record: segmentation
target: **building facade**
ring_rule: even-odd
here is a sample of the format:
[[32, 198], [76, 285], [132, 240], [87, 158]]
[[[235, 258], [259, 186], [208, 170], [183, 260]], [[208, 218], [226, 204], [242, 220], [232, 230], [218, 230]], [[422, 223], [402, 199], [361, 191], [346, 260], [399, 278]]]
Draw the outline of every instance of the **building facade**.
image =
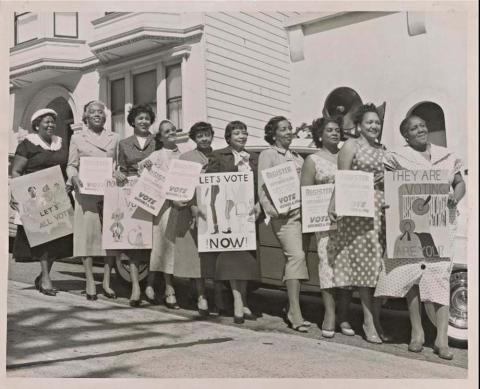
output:
[[215, 144], [224, 145], [223, 134], [226, 123], [235, 119], [244, 121], [248, 126], [252, 138], [263, 138], [263, 126], [270, 117], [279, 114], [290, 116], [291, 110], [290, 65], [287, 33], [283, 25], [290, 15], [286, 13], [238, 12], [187, 13], [123, 12], [97, 13], [58, 12], [40, 13], [27, 12], [13, 14], [11, 22], [15, 32], [10, 51], [10, 153], [14, 152], [16, 145], [29, 131], [31, 114], [38, 109], [48, 107], [58, 111], [57, 133], [68, 140], [72, 132], [82, 128], [81, 116], [84, 104], [97, 98], [107, 104], [107, 128], [119, 133], [122, 137], [129, 136], [133, 131], [126, 121], [128, 111], [133, 104], [150, 104], [157, 114], [157, 122], [165, 118], [172, 120], [179, 129], [187, 130], [195, 121], [206, 120], [212, 123], [215, 131]]

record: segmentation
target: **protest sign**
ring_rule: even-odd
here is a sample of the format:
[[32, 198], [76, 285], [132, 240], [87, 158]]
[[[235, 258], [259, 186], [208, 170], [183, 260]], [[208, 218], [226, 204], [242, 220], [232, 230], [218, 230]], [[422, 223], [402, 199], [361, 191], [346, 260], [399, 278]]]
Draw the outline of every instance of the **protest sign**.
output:
[[200, 184], [197, 188], [197, 204], [203, 217], [199, 217], [198, 226], [198, 252], [246, 251], [256, 249], [255, 217], [254, 210], [254, 181], [252, 172], [239, 172], [237, 173], [223, 173], [201, 174], [199, 180]]
[[149, 169], [143, 169], [141, 175], [131, 192], [130, 197], [130, 201], [134, 204], [155, 216], [157, 216], [161, 209], [165, 201], [165, 191], [164, 187], [166, 179], [167, 172], [153, 164], [153, 166]]
[[344, 170], [338, 170], [335, 175], [335, 207], [337, 215], [342, 216], [374, 217], [375, 208], [374, 207], [374, 178], [372, 173], [360, 171]]
[[10, 184], [13, 197], [19, 204], [19, 215], [29, 242], [30, 246], [34, 247], [46, 242], [71, 234], [73, 230], [73, 209], [65, 189], [65, 185], [62, 173], [60, 167], [56, 166], [12, 179]]
[[389, 206], [386, 210], [387, 258], [415, 258], [450, 257], [450, 238], [448, 225], [449, 215], [449, 210], [447, 205], [450, 186], [448, 182], [448, 175], [446, 171], [436, 170], [400, 170], [385, 173], [385, 203]]
[[169, 169], [164, 187], [165, 189], [165, 195], [166, 199], [180, 201], [188, 201], [192, 199], [195, 193], [195, 188], [198, 184], [200, 174], [203, 166], [199, 163], [176, 159], [173, 159], [170, 164]]
[[334, 184], [323, 184], [319, 185], [305, 186], [301, 188], [302, 196], [302, 232], [304, 233], [336, 230], [336, 224], [331, 222], [328, 213], [328, 209], [330, 201], [334, 188]]
[[299, 208], [301, 203], [300, 192], [300, 184], [296, 168], [294, 162], [288, 162], [263, 170], [261, 173], [268, 191], [278, 213], [284, 213]]
[[106, 181], [112, 179], [112, 158], [108, 157], [80, 157], [79, 178], [83, 185], [80, 189], [80, 193], [90, 195], [103, 195]]
[[118, 186], [115, 180], [110, 180], [106, 182], [104, 198], [102, 236], [102, 245], [104, 249], [148, 249], [152, 248], [152, 215], [137, 206], [129, 200], [132, 189], [138, 179], [135, 177], [128, 179], [128, 183], [122, 186]]

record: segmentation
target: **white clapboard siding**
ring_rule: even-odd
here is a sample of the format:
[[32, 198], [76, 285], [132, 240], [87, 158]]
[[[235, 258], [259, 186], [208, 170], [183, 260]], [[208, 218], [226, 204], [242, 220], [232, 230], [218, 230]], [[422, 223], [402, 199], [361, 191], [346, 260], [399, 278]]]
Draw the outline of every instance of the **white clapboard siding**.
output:
[[270, 88], [252, 83], [252, 82], [235, 79], [235, 84], [236, 85], [232, 86], [232, 76], [228, 74], [224, 74], [209, 70], [207, 70], [206, 75], [206, 81], [214, 81], [218, 84], [223, 84], [234, 88], [240, 90], [252, 93], [256, 95], [265, 96], [270, 98], [273, 100], [277, 100], [283, 103], [290, 104], [291, 102], [289, 93], [285, 92], [280, 92]]
[[243, 37], [233, 34], [227, 29], [216, 26], [208, 25], [208, 28], [206, 32], [206, 38], [213, 37], [231, 43], [231, 47], [242, 48], [251, 52], [258, 54], [265, 55], [273, 59], [272, 63], [281, 63], [289, 65], [290, 61], [288, 57], [283, 52], [279, 52], [272, 48], [255, 42], [251, 40], [248, 40]]
[[280, 13], [232, 12], [206, 13], [205, 35], [206, 100], [207, 104], [207, 115], [215, 130], [223, 132], [227, 123], [233, 120], [242, 120], [247, 126], [251, 137], [263, 138], [265, 124], [272, 116], [283, 115], [289, 118], [291, 107], [291, 94], [290, 90], [291, 72], [287, 34], [282, 24], [286, 17]]
[[218, 108], [208, 107], [208, 114], [209, 120], [214, 119], [220, 121], [222, 121], [223, 125], [222, 130], [228, 122], [235, 120], [239, 120], [243, 122], [247, 125], [249, 129], [251, 128], [258, 129], [263, 131], [266, 123], [264, 120], [260, 120], [252, 118], [247, 115], [243, 115], [239, 113], [233, 114], [227, 118], [225, 113], [231, 114], [231, 112], [227, 112], [224, 110]]

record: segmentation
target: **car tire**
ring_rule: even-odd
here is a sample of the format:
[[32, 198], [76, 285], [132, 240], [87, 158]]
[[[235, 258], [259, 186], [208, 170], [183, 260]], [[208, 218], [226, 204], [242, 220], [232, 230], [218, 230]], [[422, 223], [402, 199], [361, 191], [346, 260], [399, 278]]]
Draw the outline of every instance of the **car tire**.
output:
[[[120, 259], [120, 256], [117, 256], [114, 265], [116, 274], [118, 275], [119, 280], [126, 284], [131, 284], [131, 278], [129, 269], [129, 265], [128, 261]], [[145, 282], [148, 275], [149, 266], [147, 262], [144, 263], [140, 262], [139, 265], [139, 282], [141, 283]]]
[[[466, 345], [468, 342], [468, 307], [467, 302], [468, 290], [467, 271], [464, 269], [452, 273], [450, 280], [450, 310], [448, 332], [448, 336], [450, 340], [460, 345]], [[435, 311], [432, 303], [425, 303], [425, 310], [430, 321], [436, 326]]]

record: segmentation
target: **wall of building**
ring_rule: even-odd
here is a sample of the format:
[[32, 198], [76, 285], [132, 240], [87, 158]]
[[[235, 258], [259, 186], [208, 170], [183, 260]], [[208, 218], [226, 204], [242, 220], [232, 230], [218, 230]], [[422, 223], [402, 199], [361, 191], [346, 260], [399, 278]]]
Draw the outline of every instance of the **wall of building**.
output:
[[412, 106], [423, 101], [431, 101], [440, 105], [444, 111], [448, 146], [454, 150], [466, 161], [467, 112], [466, 79], [467, 45], [466, 32], [466, 14], [455, 12], [426, 13], [426, 33], [414, 36], [407, 34], [407, 13], [401, 12], [342, 26], [342, 16], [336, 22], [330, 22], [328, 28], [318, 22], [304, 27], [304, 60], [292, 64], [292, 117], [294, 126], [304, 122], [311, 123], [312, 119], [321, 116], [326, 97], [335, 88], [344, 86], [354, 88], [365, 102], [382, 103], [387, 101], [384, 129], [383, 142], [388, 146], [402, 141], [398, 128], [401, 120]]
[[233, 120], [241, 120], [247, 124], [250, 136], [249, 142], [253, 142], [254, 138], [263, 139], [263, 129], [266, 123], [272, 116], [285, 115], [289, 117], [291, 112], [290, 63], [287, 36], [282, 24], [289, 15], [281, 13], [214, 12], [205, 14], [205, 59], [206, 107], [208, 119], [214, 128], [219, 145], [224, 145], [223, 134], [226, 124]]

